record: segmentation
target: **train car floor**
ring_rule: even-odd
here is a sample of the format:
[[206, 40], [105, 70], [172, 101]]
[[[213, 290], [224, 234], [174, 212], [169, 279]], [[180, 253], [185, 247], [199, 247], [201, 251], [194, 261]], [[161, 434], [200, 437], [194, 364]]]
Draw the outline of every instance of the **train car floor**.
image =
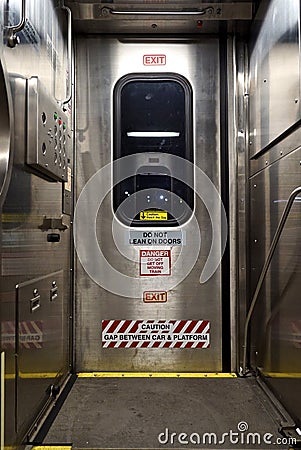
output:
[[278, 432], [278, 426], [272, 415], [270, 403], [254, 378], [78, 378], [44, 440], [43, 446], [52, 445], [70, 445], [77, 449], [103, 449], [208, 448], [236, 449], [251, 448], [269, 449], [274, 448], [288, 449], [289, 445]]

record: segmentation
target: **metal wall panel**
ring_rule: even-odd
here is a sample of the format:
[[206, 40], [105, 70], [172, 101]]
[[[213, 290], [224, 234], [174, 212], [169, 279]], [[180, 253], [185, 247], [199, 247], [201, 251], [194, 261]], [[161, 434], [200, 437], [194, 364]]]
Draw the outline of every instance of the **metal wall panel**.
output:
[[293, 125], [300, 119], [300, 66], [299, 62], [300, 20], [300, 5], [298, 1], [292, 0], [272, 0], [268, 5], [267, 11], [264, 11], [265, 2], [262, 7], [264, 15], [258, 14], [252, 34], [253, 43], [250, 49], [250, 155], [254, 156]]
[[[15, 410], [15, 404], [21, 401], [21, 384], [15, 381], [20, 375], [15, 367], [15, 355], [19, 356], [15, 346], [19, 322], [25, 324], [27, 311], [21, 309], [16, 322], [15, 286], [32, 279], [62, 270], [64, 278], [64, 288], [62, 296], [62, 304], [56, 303], [56, 313], [61, 319], [57, 345], [63, 361], [57, 375], [67, 374], [69, 369], [69, 346], [68, 342], [70, 309], [69, 305], [70, 295], [70, 216], [63, 215], [62, 202], [62, 183], [48, 181], [35, 174], [26, 164], [26, 127], [31, 118], [26, 115], [26, 80], [32, 77], [38, 77], [51, 99], [62, 99], [66, 96], [67, 77], [67, 55], [65, 39], [67, 18], [65, 13], [58, 9], [55, 1], [37, 0], [26, 3], [26, 18], [24, 31], [19, 32], [20, 44], [13, 48], [7, 47], [5, 39], [1, 57], [5, 64], [12, 91], [13, 103], [13, 119], [15, 127], [12, 150], [14, 145], [13, 164], [9, 186], [1, 214], [1, 275], [0, 286], [1, 298], [0, 302], [1, 316], [1, 346], [5, 349], [7, 362], [5, 445], [10, 447], [18, 444], [34, 419], [37, 411], [33, 407], [43, 396], [45, 401], [49, 396], [45, 391], [45, 378], [37, 376], [36, 368], [39, 367], [39, 357], [33, 348], [22, 354], [22, 365], [33, 365], [35, 389], [31, 393], [31, 405], [28, 409], [20, 408], [18, 417]], [[19, 22], [21, 2], [16, 1], [5, 2], [9, 25]], [[45, 219], [56, 219], [66, 225], [65, 229], [55, 229], [51, 224], [59, 224], [50, 221], [50, 227], [45, 227]], [[48, 237], [52, 232], [60, 236], [60, 242], [49, 242]], [[44, 366], [44, 372], [53, 372], [51, 364], [53, 348], [49, 354], [49, 367]], [[71, 115], [68, 107], [68, 120], [71, 125]], [[53, 383], [53, 377], [47, 383]], [[2, 20], [1, 27], [6, 24]]]
[[[202, 238], [201, 254], [189, 276], [176, 287], [169, 291], [167, 304], [146, 304], [133, 288], [132, 298], [119, 296], [103, 289], [90, 279], [78, 261], [76, 272], [76, 369], [80, 371], [106, 370], [145, 371], [220, 371], [222, 366], [221, 317], [221, 268], [204, 284], [199, 284], [199, 277], [211, 245], [211, 228], [207, 210], [198, 198], [196, 204], [196, 215], [201, 226]], [[219, 39], [209, 39], [203, 42], [172, 43], [164, 42], [124, 42], [114, 38], [77, 38], [77, 196], [96, 172], [111, 161], [113, 116], [112, 112], [113, 88], [118, 79], [128, 72], [158, 72], [179, 73], [187, 78], [193, 89], [194, 138], [196, 164], [208, 175], [220, 191], [220, 94], [219, 67]], [[141, 320], [203, 319], [211, 321], [211, 347], [206, 349], [157, 349], [151, 348], [137, 349], [102, 349], [100, 337], [102, 319]], [[97, 234], [100, 247], [112, 266], [136, 280], [139, 275], [137, 263], [131, 263], [119, 253], [112, 238], [112, 221], [111, 196], [110, 192], [101, 205], [97, 218]], [[146, 68], [143, 64], [143, 54], [166, 54], [167, 66]], [[95, 257], [95, 274], [104, 273], [104, 268]], [[88, 199], [86, 214], [87, 225], [93, 218], [90, 213]], [[179, 250], [173, 246], [172, 259], [178, 258]], [[94, 252], [92, 247], [85, 257], [94, 259]], [[214, 220], [219, 220], [220, 212], [216, 210]], [[190, 233], [187, 237], [190, 245], [194, 238]], [[147, 286], [147, 282], [140, 279], [140, 287]], [[179, 277], [184, 266], [177, 268]], [[133, 254], [139, 250], [133, 249]]]
[[[297, 197], [290, 213], [274, 255], [257, 303], [252, 322], [251, 345], [251, 353], [252, 365], [259, 368], [291, 414], [300, 422], [301, 412], [299, 403], [295, 401], [296, 391], [301, 389], [300, 340], [301, 308], [299, 303], [301, 284], [301, 250], [300, 241], [301, 207], [301, 198]], [[250, 229], [250, 246], [251, 292], [253, 293], [272, 239], [290, 193], [301, 184], [301, 150], [298, 148], [256, 175], [250, 179], [251, 218]], [[257, 214], [260, 210], [264, 214]]]

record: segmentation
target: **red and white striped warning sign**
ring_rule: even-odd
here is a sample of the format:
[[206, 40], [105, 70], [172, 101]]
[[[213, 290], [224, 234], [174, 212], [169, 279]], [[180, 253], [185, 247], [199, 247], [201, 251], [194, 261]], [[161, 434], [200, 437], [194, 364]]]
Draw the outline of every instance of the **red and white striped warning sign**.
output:
[[[19, 343], [20, 347], [28, 349], [32, 348], [36, 348], [38, 349], [42, 348], [43, 340], [43, 321], [21, 321], [19, 324]], [[3, 348], [14, 348], [15, 344], [15, 321], [3, 321], [1, 324], [1, 339]]]
[[102, 348], [148, 348], [152, 347], [157, 348], [208, 348], [210, 345], [210, 322], [206, 320], [102, 320]]

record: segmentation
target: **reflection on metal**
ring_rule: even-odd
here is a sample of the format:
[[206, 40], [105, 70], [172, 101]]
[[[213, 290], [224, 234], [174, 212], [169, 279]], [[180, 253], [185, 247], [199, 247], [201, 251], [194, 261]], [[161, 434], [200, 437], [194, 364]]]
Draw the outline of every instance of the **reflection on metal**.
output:
[[250, 321], [261, 289], [264, 281], [276, 248], [277, 246], [291, 209], [298, 194], [301, 193], [301, 187], [297, 187], [297, 188], [293, 190], [288, 199], [287, 204], [283, 212], [279, 223], [275, 233], [266, 259], [263, 267], [258, 281], [256, 287], [250, 306], [246, 319], [244, 333], [243, 352], [243, 356], [242, 375], [246, 375], [247, 371], [247, 352], [248, 334]]
[[[43, 333], [43, 321], [39, 320], [28, 320], [19, 322], [18, 327], [18, 344], [20, 348], [35, 348], [42, 349], [44, 340]], [[12, 349], [10, 350], [15, 350], [16, 332], [16, 327], [14, 321], [2, 321], [1, 324], [1, 335], [2, 347], [7, 350]], [[40, 300], [40, 296], [36, 298], [38, 303]]]
[[216, 11], [211, 5], [210, 7], [204, 8], [194, 11], [195, 10], [188, 11], [184, 10], [180, 11], [143, 11], [127, 10], [129, 11], [121, 10], [115, 10], [107, 7], [102, 9], [102, 15], [105, 16], [108, 14], [125, 15], [167, 15], [186, 16], [207, 15], [209, 16], [215, 13], [217, 15], [221, 14], [221, 8], [217, 8]]
[[236, 378], [237, 376], [235, 373], [211, 372], [206, 373], [190, 372], [82, 372], [77, 374], [79, 378]]
[[267, 377], [274, 378], [288, 378], [297, 379], [301, 379], [301, 372], [295, 372], [297, 373], [289, 372], [288, 373], [282, 372], [263, 372], [263, 375]]
[[15, 33], [22, 31], [25, 25], [26, 21], [25, 11], [26, 9], [26, 0], [21, 0], [21, 15], [19, 23], [16, 25], [11, 26], [7, 27], [7, 45], [12, 48], [13, 48], [20, 42], [18, 37]]
[[10, 180], [12, 155], [11, 142], [12, 128], [12, 118], [11, 113], [12, 109], [10, 88], [7, 82], [5, 73], [1, 60], [0, 63], [0, 96], [1, 100], [0, 121], [0, 207], [3, 205]]
[[137, 138], [146, 137], [179, 137], [180, 133], [178, 132], [164, 132], [160, 131], [152, 132], [148, 131], [144, 132], [133, 131], [135, 132], [127, 132], [127, 136], [130, 137], [139, 137]]

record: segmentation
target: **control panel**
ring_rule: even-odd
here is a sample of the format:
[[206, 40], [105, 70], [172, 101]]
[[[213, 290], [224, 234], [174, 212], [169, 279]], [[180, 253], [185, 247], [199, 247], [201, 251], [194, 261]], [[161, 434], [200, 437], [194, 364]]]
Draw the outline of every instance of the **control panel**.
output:
[[26, 162], [36, 170], [42, 173], [52, 180], [59, 181], [67, 181], [68, 151], [71, 140], [71, 135], [68, 129], [68, 119], [55, 100], [46, 92], [38, 78], [34, 77], [27, 81], [27, 158]]

